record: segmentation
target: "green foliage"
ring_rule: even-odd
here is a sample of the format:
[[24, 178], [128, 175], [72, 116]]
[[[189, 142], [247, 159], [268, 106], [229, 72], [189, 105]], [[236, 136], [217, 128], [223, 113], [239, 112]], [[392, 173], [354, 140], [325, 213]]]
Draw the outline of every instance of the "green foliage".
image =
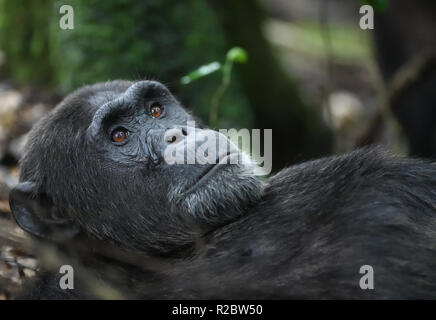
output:
[[[4, 69], [10, 77], [20, 83], [31, 83], [44, 86], [50, 85], [58, 87], [63, 93], [67, 93], [85, 84], [121, 78], [134, 80], [145, 79], [154, 79], [164, 82], [190, 108], [202, 118], [207, 119], [210, 108], [210, 99], [221, 79], [213, 74], [205, 80], [186, 86], [175, 80], [197, 67], [200, 61], [215, 61], [226, 55], [226, 42], [212, 11], [203, 0], [174, 1], [170, 0], [109, 0], [105, 1], [89, 0], [70, 0], [66, 2], [58, 0], [0, 0], [0, 50], [4, 51], [6, 58]], [[222, 126], [247, 127], [251, 124], [250, 112], [247, 100], [238, 87], [238, 83], [233, 81], [223, 99], [220, 121]], [[74, 8], [74, 30], [62, 30], [59, 26], [60, 15], [59, 8], [66, 3]], [[218, 67], [211, 65], [209, 70], [203, 68], [200, 72], [211, 72]]]
[[195, 80], [202, 78], [217, 71], [222, 71], [222, 79], [217, 89], [212, 97], [211, 102], [209, 116], [209, 125], [215, 128], [218, 124], [218, 110], [219, 104], [225, 92], [231, 84], [231, 74], [233, 63], [244, 63], [248, 60], [248, 56], [245, 50], [239, 47], [233, 47], [227, 52], [224, 64], [215, 61], [206, 65], [201, 66], [187, 75], [181, 78], [181, 84], [188, 84]]
[[245, 50], [239, 47], [234, 47], [228, 51], [226, 55], [227, 62], [228, 61], [240, 63], [246, 63], [248, 59], [248, 56]]
[[222, 67], [221, 63], [220, 63], [216, 61], [210, 63], [206, 65], [204, 65], [195, 70], [191, 72], [187, 75], [181, 78], [181, 83], [184, 84], [188, 84], [207, 75], [214, 73], [216, 71], [220, 70]]
[[[187, 87], [173, 80], [197, 67], [200, 61], [217, 60], [225, 54], [225, 41], [211, 10], [203, 0], [174, 1], [170, 0], [149, 0], [145, 1], [129, 0], [118, 1], [72, 0], [68, 3], [73, 6], [75, 15], [75, 30], [60, 30], [56, 18], [51, 29], [52, 51], [56, 52], [57, 78], [63, 91], [69, 91], [84, 84], [119, 78], [134, 79], [156, 79], [168, 85], [173, 92], [202, 118], [206, 119], [210, 108], [210, 97], [214, 94], [218, 79], [213, 76], [204, 81], [199, 82]], [[229, 87], [227, 101], [222, 102], [230, 105], [223, 109], [222, 118], [226, 125], [241, 126], [250, 126], [250, 117], [243, 116], [250, 111], [245, 97], [241, 94], [236, 82]], [[188, 75], [191, 82], [205, 73], [212, 73], [218, 66], [213, 64]], [[59, 13], [59, 7], [66, 3], [57, 0], [55, 11]]]
[[[3, 68], [11, 78], [20, 83], [31, 83], [44, 86], [57, 85], [65, 94], [84, 84], [120, 78], [137, 80], [147, 78], [157, 79], [168, 85], [173, 92], [202, 118], [207, 119], [210, 108], [210, 101], [221, 79], [214, 75], [187, 87], [174, 80], [198, 66], [198, 61], [217, 60], [225, 54], [225, 41], [222, 33], [218, 27], [214, 14], [203, 0], [189, 0], [182, 2], [167, 0], [111, 0], [107, 1], [87, 0], [71, 0], [67, 2], [56, 0], [0, 0], [0, 48], [6, 55], [6, 64]], [[250, 111], [246, 98], [242, 95], [237, 82], [232, 82], [223, 98], [220, 122], [221, 126], [247, 127], [251, 125]], [[65, 4], [71, 5], [74, 10], [74, 30], [61, 30], [59, 26], [59, 7]], [[223, 66], [213, 64], [189, 76], [193, 79], [206, 73], [212, 73]]]
[[5, 70], [17, 83], [37, 83], [46, 85], [50, 84], [53, 77], [53, 67], [50, 60], [49, 43], [49, 19], [51, 15], [52, 1], [46, 0], [35, 0], [31, 1], [23, 0], [0, 0], [0, 49], [4, 52], [6, 59]]

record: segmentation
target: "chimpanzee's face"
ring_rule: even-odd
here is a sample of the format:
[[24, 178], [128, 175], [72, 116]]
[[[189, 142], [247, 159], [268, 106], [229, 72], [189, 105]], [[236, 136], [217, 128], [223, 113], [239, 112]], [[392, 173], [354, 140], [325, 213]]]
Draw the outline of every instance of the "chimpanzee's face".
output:
[[[32, 194], [29, 199], [39, 200], [37, 205], [44, 210], [33, 210], [26, 200], [24, 204], [10, 203], [17, 208], [25, 208], [21, 215], [54, 219], [58, 217], [69, 220], [69, 224], [98, 238], [107, 239], [131, 248], [164, 250], [173, 245], [183, 245], [206, 230], [234, 219], [243, 212], [246, 206], [261, 197], [261, 183], [253, 174], [254, 164], [222, 135], [210, 130], [196, 128], [191, 115], [185, 111], [164, 85], [153, 81], [128, 82], [124, 81], [115, 81], [82, 88], [66, 98], [61, 104], [32, 130], [22, 163], [20, 178], [23, 188], [17, 187], [17, 202], [23, 202], [23, 195]], [[40, 236], [58, 237], [54, 234], [66, 231], [51, 227], [35, 228], [36, 220], [28, 219], [21, 223], [23, 228]], [[14, 214], [20, 224], [20, 214]]]

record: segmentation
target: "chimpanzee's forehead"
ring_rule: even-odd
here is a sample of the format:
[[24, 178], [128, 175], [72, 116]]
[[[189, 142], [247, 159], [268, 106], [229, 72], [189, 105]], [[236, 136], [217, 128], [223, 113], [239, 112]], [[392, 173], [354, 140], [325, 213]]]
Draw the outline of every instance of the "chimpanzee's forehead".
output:
[[113, 81], [111, 82], [99, 83], [91, 86], [87, 86], [79, 89], [66, 99], [65, 104], [71, 108], [75, 109], [76, 113], [83, 113], [92, 115], [100, 108], [107, 103], [116, 99], [125, 93], [126, 91], [133, 83], [129, 81]]
[[122, 93], [118, 92], [110, 91], [101, 91], [94, 94], [88, 98], [88, 102], [92, 108], [98, 108], [110, 101], [114, 100], [119, 97]]
[[85, 102], [91, 110], [95, 111], [104, 105], [119, 98], [124, 95], [126, 100], [134, 100], [138, 98], [138, 95], [145, 94], [147, 91], [152, 92], [159, 92], [159, 95], [163, 96], [171, 95], [166, 87], [157, 81], [140, 81], [136, 82], [126, 81], [113, 81], [111, 82], [101, 83], [87, 88], [91, 90], [86, 90], [81, 97], [82, 102]]
[[69, 115], [68, 119], [73, 121], [77, 126], [80, 122], [81, 128], [89, 126], [98, 112], [104, 108], [107, 111], [111, 109], [126, 105], [141, 103], [150, 98], [155, 99], [157, 98], [163, 101], [174, 103], [177, 102], [168, 89], [162, 84], [156, 81], [149, 81], [147, 80], [134, 82], [121, 80], [117, 80], [83, 87], [66, 97], [59, 107], [55, 112], [55, 116], [52, 118], [53, 122], [59, 123], [63, 121], [65, 117], [61, 116], [65, 113]]

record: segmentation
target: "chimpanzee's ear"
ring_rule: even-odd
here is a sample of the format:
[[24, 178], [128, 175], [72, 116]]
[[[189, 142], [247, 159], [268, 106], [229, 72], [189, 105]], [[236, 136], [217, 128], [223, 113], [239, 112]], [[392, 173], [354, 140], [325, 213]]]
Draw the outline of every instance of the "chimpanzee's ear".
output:
[[35, 236], [46, 239], [61, 242], [74, 237], [80, 230], [79, 226], [71, 220], [62, 218], [57, 215], [49, 198], [45, 196], [39, 195], [36, 189], [36, 184], [31, 182], [21, 182], [10, 192], [9, 199], [10, 207], [13, 215], [17, 223], [21, 228]]

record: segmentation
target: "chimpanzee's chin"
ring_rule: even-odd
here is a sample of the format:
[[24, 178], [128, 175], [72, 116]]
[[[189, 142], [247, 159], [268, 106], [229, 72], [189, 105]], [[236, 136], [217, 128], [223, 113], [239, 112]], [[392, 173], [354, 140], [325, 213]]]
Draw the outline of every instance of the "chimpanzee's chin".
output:
[[260, 179], [253, 174], [253, 164], [236, 164], [234, 165], [224, 165], [220, 168], [214, 168], [210, 170], [211, 178], [207, 179], [198, 183], [192, 190], [176, 200], [178, 208], [197, 219], [201, 219], [205, 223], [213, 225], [218, 224], [222, 224], [223, 220], [230, 221], [242, 215], [246, 207], [258, 201], [262, 195], [263, 191], [263, 185]]

